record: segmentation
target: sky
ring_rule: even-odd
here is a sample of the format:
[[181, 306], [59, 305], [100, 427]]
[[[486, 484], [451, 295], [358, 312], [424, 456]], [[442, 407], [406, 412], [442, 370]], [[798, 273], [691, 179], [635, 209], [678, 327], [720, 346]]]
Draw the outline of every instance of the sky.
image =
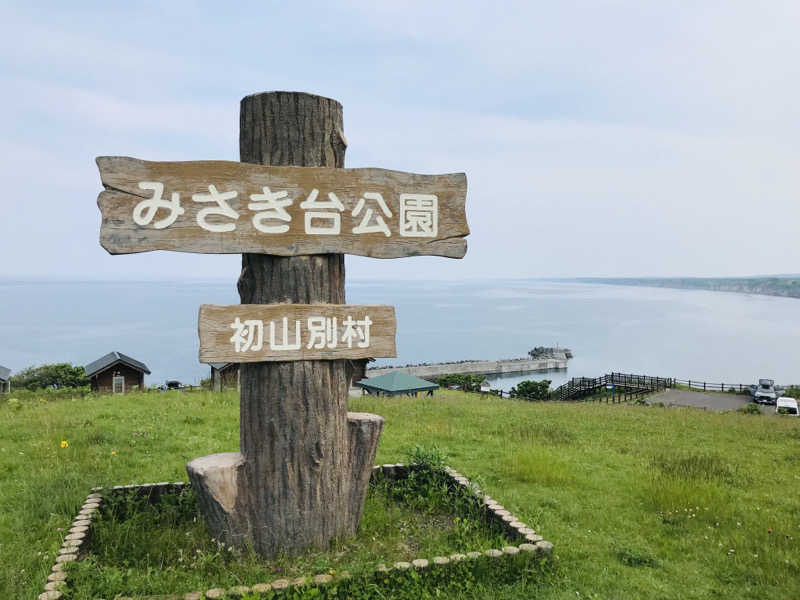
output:
[[111, 257], [98, 244], [100, 217], [95, 200], [102, 187], [93, 158], [99, 155], [124, 155], [151, 160], [238, 160], [238, 107], [242, 96], [268, 90], [304, 91], [334, 98], [343, 103], [348, 167], [378, 167], [423, 173], [467, 173], [468, 252], [463, 260], [429, 257], [383, 260], [348, 256], [348, 279], [456, 279], [606, 276], [726, 276], [798, 272], [797, 226], [800, 219], [800, 122], [797, 105], [800, 94], [800, 2], [563, 1], [559, 2], [424, 2], [1, 2], [0, 16], [0, 175], [6, 189], [0, 198], [0, 277], [55, 279], [236, 279], [240, 261], [238, 255], [201, 255], [161, 252]]

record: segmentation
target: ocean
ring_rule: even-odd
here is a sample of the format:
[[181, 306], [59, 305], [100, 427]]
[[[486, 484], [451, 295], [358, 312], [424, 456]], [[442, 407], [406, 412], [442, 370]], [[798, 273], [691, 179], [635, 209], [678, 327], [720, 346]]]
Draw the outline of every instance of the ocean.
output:
[[[523, 357], [534, 346], [569, 346], [575, 355], [566, 371], [527, 374], [493, 379], [492, 384], [507, 389], [523, 379], [550, 379], [555, 386], [574, 376], [594, 377], [612, 371], [730, 383], [751, 383], [764, 376], [783, 384], [800, 383], [800, 299], [731, 293], [532, 280], [490, 280], [459, 282], [409, 281], [355, 281], [347, 283], [347, 302], [396, 306], [398, 358], [380, 359], [375, 364], [401, 365], [426, 362]], [[149, 386], [172, 378], [192, 385], [209, 376], [209, 367], [198, 362], [197, 314], [200, 303], [237, 304], [236, 281], [54, 282], [0, 280], [0, 364], [16, 371], [28, 366], [53, 362], [67, 362], [84, 365], [111, 351], [123, 352], [147, 364], [152, 372], [145, 380]]]

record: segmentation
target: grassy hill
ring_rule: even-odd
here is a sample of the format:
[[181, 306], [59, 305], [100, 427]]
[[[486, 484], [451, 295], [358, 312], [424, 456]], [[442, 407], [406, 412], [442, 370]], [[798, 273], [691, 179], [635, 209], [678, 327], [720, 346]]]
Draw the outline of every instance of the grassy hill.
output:
[[[377, 413], [387, 418], [377, 462], [398, 462], [414, 444], [436, 445], [448, 454], [451, 466], [482, 484], [489, 494], [556, 545], [554, 559], [539, 577], [490, 590], [476, 583], [472, 598], [800, 598], [800, 419], [617, 405], [533, 403], [493, 399], [447, 391], [430, 398], [351, 398], [351, 410]], [[37, 598], [68, 526], [91, 486], [186, 480], [184, 463], [197, 456], [238, 449], [238, 399], [235, 394], [173, 393], [49, 401], [26, 400], [17, 405], [0, 402], [0, 598]]]

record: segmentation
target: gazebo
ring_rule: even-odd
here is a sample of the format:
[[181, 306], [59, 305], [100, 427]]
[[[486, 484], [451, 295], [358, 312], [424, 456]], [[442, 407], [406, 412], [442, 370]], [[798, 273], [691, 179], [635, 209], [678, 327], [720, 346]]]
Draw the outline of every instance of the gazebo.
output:
[[404, 394], [417, 396], [418, 392], [427, 392], [427, 395], [432, 395], [434, 390], [440, 387], [436, 384], [401, 371], [393, 371], [383, 375], [358, 381], [354, 384], [370, 394], [379, 395], [391, 396]]

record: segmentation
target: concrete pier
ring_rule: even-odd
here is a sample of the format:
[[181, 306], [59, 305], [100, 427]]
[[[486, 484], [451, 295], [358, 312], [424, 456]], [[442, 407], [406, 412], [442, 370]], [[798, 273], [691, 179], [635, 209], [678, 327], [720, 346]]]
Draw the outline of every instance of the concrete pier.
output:
[[517, 359], [515, 360], [483, 361], [472, 361], [453, 363], [441, 363], [416, 366], [391, 368], [378, 368], [368, 369], [366, 375], [369, 378], [395, 371], [402, 371], [421, 378], [433, 378], [449, 374], [472, 374], [491, 375], [546, 371], [556, 369], [567, 369], [568, 359]]

